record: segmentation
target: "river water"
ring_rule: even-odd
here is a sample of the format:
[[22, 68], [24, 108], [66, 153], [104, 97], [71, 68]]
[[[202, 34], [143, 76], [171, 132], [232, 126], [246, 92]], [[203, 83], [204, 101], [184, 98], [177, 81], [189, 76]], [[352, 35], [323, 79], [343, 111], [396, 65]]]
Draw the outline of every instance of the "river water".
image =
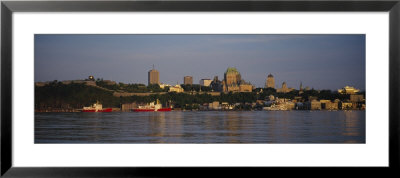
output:
[[35, 143], [365, 143], [365, 111], [236, 111], [207, 111], [191, 112], [174, 111], [170, 112], [145, 112], [141, 113], [127, 112], [97, 113], [35, 113]]

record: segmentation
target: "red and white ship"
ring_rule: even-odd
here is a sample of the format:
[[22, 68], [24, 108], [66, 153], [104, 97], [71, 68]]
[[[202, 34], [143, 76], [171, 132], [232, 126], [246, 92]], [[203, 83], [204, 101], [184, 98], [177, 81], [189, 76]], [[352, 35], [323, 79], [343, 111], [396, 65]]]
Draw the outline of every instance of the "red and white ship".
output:
[[162, 108], [162, 106], [163, 105], [159, 104], [159, 100], [157, 100], [157, 104], [156, 104], [153, 102], [150, 103], [146, 105], [138, 106], [138, 108], [132, 109], [132, 111], [137, 112], [153, 112], [157, 111], [158, 112], [162, 112], [171, 111], [171, 108], [170, 107], [166, 108]]
[[104, 108], [103, 110], [102, 105], [102, 103], [101, 105], [98, 101], [91, 106], [87, 107], [83, 107], [82, 112], [112, 112], [112, 108]]

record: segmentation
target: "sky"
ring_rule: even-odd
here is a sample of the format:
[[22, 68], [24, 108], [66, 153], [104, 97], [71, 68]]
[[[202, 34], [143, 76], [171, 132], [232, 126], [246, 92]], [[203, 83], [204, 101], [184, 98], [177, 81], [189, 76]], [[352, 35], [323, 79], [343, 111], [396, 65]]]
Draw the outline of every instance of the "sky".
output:
[[193, 83], [198, 84], [200, 79], [213, 79], [215, 75], [222, 81], [224, 73], [228, 67], [236, 67], [243, 79], [257, 87], [264, 87], [267, 76], [270, 72], [274, 76], [276, 88], [281, 88], [282, 82], [286, 82], [288, 86], [298, 89], [301, 81], [303, 86], [321, 90], [325, 89], [336, 90], [345, 86], [352, 86], [365, 91], [365, 34], [345, 34], [287, 35], [241, 34], [226, 35], [196, 34], [183, 34], [175, 35], [171, 34], [159, 35], [155, 34], [115, 35], [111, 34], [105, 35], [84, 34], [80, 35], [70, 34], [61, 35], [55, 34], [36, 34], [34, 42], [34, 68], [35, 82], [87, 79], [90, 74], [97, 78], [126, 83], [138, 83], [147, 84], [147, 74], [153, 67], [160, 72], [160, 82], [168, 84], [183, 84], [183, 76], [193, 76]]

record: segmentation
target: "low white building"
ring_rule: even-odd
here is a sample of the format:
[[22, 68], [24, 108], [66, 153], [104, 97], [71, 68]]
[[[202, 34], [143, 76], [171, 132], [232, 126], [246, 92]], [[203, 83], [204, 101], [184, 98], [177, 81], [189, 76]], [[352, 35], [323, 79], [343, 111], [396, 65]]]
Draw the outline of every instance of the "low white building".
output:
[[170, 86], [169, 88], [169, 92], [175, 92], [179, 93], [184, 91], [184, 90], [180, 85], [176, 85], [174, 86]]
[[212, 110], [217, 110], [221, 109], [220, 103], [217, 101], [213, 101], [215, 102], [209, 103], [208, 108]]
[[171, 87], [171, 85], [162, 83], [159, 85], [161, 89], [164, 89], [166, 87]]

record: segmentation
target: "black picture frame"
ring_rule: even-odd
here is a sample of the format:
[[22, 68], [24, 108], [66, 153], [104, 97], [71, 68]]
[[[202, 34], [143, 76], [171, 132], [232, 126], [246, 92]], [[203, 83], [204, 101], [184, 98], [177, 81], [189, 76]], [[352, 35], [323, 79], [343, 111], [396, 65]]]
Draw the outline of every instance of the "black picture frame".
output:
[[[275, 11], [320, 12], [326, 11], [331, 12], [341, 11], [346, 12], [389, 12], [389, 120], [389, 167], [343, 168], [345, 171], [368, 172], [372, 170], [387, 171], [392, 171], [399, 168], [399, 110], [400, 90], [399, 86], [400, 74], [400, 0], [384, 1], [377, 0], [357, 1], [334, 1], [312, 0], [310, 1], [1, 1], [1, 8], [1, 175], [7, 177], [145, 177], [149, 176], [158, 177], [186, 175], [190, 176], [195, 175], [235, 175], [239, 173], [249, 176], [258, 174], [263, 175], [271, 174], [271, 171], [280, 173], [280, 176], [288, 175], [295, 171], [309, 175], [313, 174], [309, 168], [301, 169], [291, 167], [292, 171], [284, 170], [280, 167], [264, 167], [240, 168], [236, 167], [212, 168], [201, 167], [197, 168], [155, 167], [150, 168], [112, 167], [87, 167], [83, 168], [73, 167], [52, 168], [48, 167], [34, 168], [12, 167], [12, 76], [12, 22], [13, 12], [125, 12], [129, 11], [166, 12], [178, 11], [185, 12], [240, 11]], [[341, 173], [331, 168], [316, 168], [321, 169], [328, 169], [330, 175], [341, 175]]]

